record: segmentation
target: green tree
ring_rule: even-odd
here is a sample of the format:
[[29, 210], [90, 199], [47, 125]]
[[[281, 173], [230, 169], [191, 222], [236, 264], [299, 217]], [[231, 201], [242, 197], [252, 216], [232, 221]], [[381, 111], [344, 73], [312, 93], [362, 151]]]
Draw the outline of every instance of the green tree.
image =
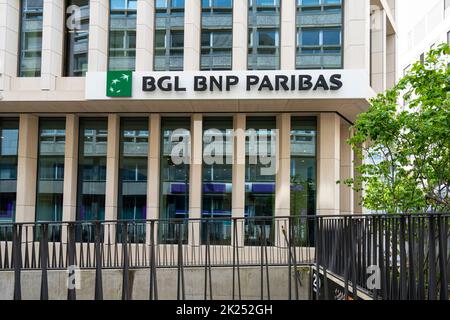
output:
[[405, 76], [392, 88], [372, 99], [370, 109], [359, 116], [353, 128], [355, 133], [348, 142], [355, 152], [355, 156], [365, 159], [364, 163], [356, 168], [358, 173], [354, 178], [342, 182], [357, 191], [362, 191], [362, 205], [369, 209], [389, 213], [436, 212], [449, 212], [450, 206], [449, 196], [450, 180], [450, 70], [449, 66], [450, 48], [446, 43], [428, 53], [424, 63], [417, 62]]

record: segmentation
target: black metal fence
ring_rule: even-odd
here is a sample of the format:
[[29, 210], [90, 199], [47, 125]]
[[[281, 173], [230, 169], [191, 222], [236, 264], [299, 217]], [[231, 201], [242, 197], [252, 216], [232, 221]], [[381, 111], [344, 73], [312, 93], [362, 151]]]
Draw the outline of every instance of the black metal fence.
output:
[[[344, 282], [345, 296], [349, 296], [349, 285], [355, 299], [357, 289], [362, 289], [375, 299], [402, 300], [448, 300], [448, 293], [450, 264], [449, 243], [449, 216], [442, 214], [419, 214], [415, 215], [400, 215], [396, 216], [388, 215], [331, 217], [318, 217], [317, 224], [318, 236], [316, 240], [316, 268], [341, 276]], [[327, 299], [331, 297], [321, 297]]]
[[[449, 250], [449, 215], [421, 215], [389, 216], [366, 216], [238, 218], [130, 221], [109, 221], [0, 224], [0, 271], [14, 271], [14, 299], [22, 299], [21, 272], [28, 270], [40, 270], [42, 274], [41, 281], [41, 299], [48, 299], [48, 270], [66, 270], [72, 266], [82, 269], [95, 269], [95, 299], [103, 299], [102, 271], [106, 269], [123, 269], [122, 299], [132, 298], [128, 274], [131, 269], [149, 269], [149, 299], [158, 299], [158, 292], [157, 275], [159, 268], [177, 268], [177, 298], [185, 299], [184, 272], [186, 268], [197, 267], [204, 268], [205, 300], [211, 292], [211, 268], [232, 267], [232, 299], [242, 298], [241, 269], [247, 266], [257, 266], [260, 271], [261, 299], [270, 297], [269, 278], [269, 268], [275, 266], [287, 266], [286, 298], [298, 298], [299, 266], [314, 266], [323, 272], [326, 286], [328, 272], [343, 279], [346, 297], [356, 294], [358, 288], [375, 299], [448, 299]], [[76, 289], [68, 289], [67, 299], [76, 299]], [[325, 295], [316, 294], [318, 299], [330, 299], [325, 290]]]

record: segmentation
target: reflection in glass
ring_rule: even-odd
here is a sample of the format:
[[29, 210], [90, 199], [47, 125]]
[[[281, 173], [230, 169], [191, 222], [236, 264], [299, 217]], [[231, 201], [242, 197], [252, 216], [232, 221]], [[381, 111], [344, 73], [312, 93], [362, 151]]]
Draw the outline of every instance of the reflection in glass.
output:
[[119, 71], [135, 70], [136, 35], [137, 0], [111, 0], [110, 15], [109, 49], [109, 70], [121, 70]]
[[39, 138], [38, 171], [36, 214], [36, 221], [62, 221], [63, 199], [64, 166], [65, 150], [65, 119], [40, 119]]
[[248, 70], [274, 70], [279, 69], [280, 57], [280, 0], [249, 0], [248, 19]]
[[[293, 117], [291, 125], [291, 195], [290, 204], [291, 216], [300, 217], [312, 216], [316, 214], [316, 150], [317, 126], [315, 117]], [[294, 224], [294, 231], [297, 234], [296, 239], [308, 239], [312, 244], [313, 228], [312, 223], [304, 224], [307, 220], [298, 219], [299, 224]], [[307, 229], [304, 226], [309, 225]]]
[[[160, 176], [161, 183], [160, 190], [160, 219], [181, 219], [188, 218], [189, 200], [189, 173], [190, 167], [188, 159], [190, 156], [190, 118], [163, 118], [161, 125], [161, 160], [160, 165], [161, 169]], [[187, 241], [187, 226], [182, 230], [178, 230], [175, 224], [161, 222], [160, 239], [163, 243], [177, 243], [178, 239], [178, 231], [182, 232], [183, 241]], [[175, 157], [171, 156], [174, 149], [181, 152], [174, 152]]]
[[[268, 169], [276, 166], [275, 162], [276, 138], [276, 119], [273, 117], [247, 117], [246, 160], [245, 179], [246, 183], [245, 190], [245, 216], [250, 218], [246, 225], [246, 245], [256, 245], [261, 243], [264, 238], [269, 244], [273, 244], [273, 231], [271, 220], [264, 220], [264, 217], [273, 217], [275, 208], [275, 188], [276, 170]], [[270, 163], [267, 157], [271, 159]]]
[[184, 40], [184, 18], [185, 4], [184, 0], [163, 0], [161, 1], [156, 1], [155, 8], [155, 38], [154, 61], [154, 71], [178, 71], [183, 70]]
[[[148, 122], [148, 118], [121, 118], [120, 143], [120, 173], [119, 196], [119, 210], [118, 214], [119, 220], [142, 221], [146, 219], [147, 183], [147, 177], [148, 141], [149, 137]], [[128, 230], [129, 235], [128, 238], [131, 242], [145, 242], [145, 223], [139, 223], [137, 224], [129, 225]], [[121, 234], [121, 229], [119, 229], [119, 237]], [[121, 236], [118, 241], [122, 241]]]
[[[66, 22], [67, 20], [65, 31], [66, 50], [65, 65], [65, 75], [69, 77], [75, 77], [84, 76], [87, 71], [88, 63], [89, 24], [89, 0], [70, 0], [66, 2]], [[81, 20], [76, 21], [77, 18]]]
[[232, 26], [233, 4], [233, 0], [207, 0], [202, 2], [202, 19], [201, 42], [201, 70], [230, 70], [232, 63]]
[[41, 73], [41, 63], [42, 41], [43, 15], [43, 0], [23, 0], [21, 3], [21, 20], [20, 27], [21, 31], [20, 40], [20, 48], [19, 77], [40, 77]]
[[[78, 176], [78, 191], [77, 220], [81, 221], [104, 220], [105, 214], [106, 171], [107, 139], [107, 118], [102, 118], [98, 119], [92, 118], [81, 118], [79, 128], [79, 153]], [[92, 226], [85, 226], [82, 231], [83, 238], [93, 242], [93, 230]]]
[[[0, 222], [13, 222], [15, 218], [16, 204], [17, 174], [18, 148], [18, 143], [19, 123], [18, 119], [11, 119], [1, 118], [0, 121]], [[4, 236], [1, 232], [4, 232], [0, 229], [0, 239]]]
[[207, 226], [203, 222], [202, 229], [202, 242], [207, 241], [208, 237], [211, 244], [230, 244], [231, 238], [232, 192], [232, 152], [233, 122], [233, 118], [223, 118], [212, 117], [203, 119], [203, 173], [202, 196], [202, 218], [214, 218]]

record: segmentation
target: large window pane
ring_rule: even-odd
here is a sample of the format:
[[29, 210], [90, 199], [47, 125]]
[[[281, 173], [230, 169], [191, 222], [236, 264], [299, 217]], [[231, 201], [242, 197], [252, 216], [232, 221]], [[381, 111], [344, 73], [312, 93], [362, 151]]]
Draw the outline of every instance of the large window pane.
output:
[[[17, 172], [18, 150], [18, 143], [19, 123], [18, 119], [8, 119], [4, 118], [0, 120], [0, 201], [0, 222], [5, 222], [3, 221], [11, 222], [15, 220], [16, 202]], [[0, 238], [5, 235], [0, 234]]]
[[66, 42], [65, 58], [65, 75], [70, 77], [79, 76], [84, 76], [87, 71], [88, 61], [89, 22], [89, 0], [70, 0], [66, 2], [65, 44]]
[[41, 63], [43, 14], [43, 0], [23, 0], [21, 3], [21, 24], [20, 26], [21, 34], [20, 38], [19, 77], [40, 77], [41, 73]]
[[297, 13], [297, 46], [296, 69], [335, 69], [342, 68], [342, 29], [343, 23], [342, 4], [342, 0], [298, 0]]
[[249, 218], [246, 224], [246, 234], [245, 241], [247, 245], [256, 245], [261, 243], [261, 239], [265, 239], [269, 244], [273, 244], [273, 236], [272, 219], [266, 219], [274, 217], [274, 212], [276, 165], [275, 161], [276, 143], [276, 121], [274, 117], [248, 117], [246, 125], [247, 130], [246, 147], [246, 160], [245, 179], [246, 183], [245, 198], [245, 216]]
[[62, 221], [63, 195], [64, 169], [65, 147], [65, 119], [40, 119], [39, 140], [38, 169], [37, 196], [36, 211], [36, 221]]
[[161, 1], [157, 0], [155, 4], [155, 32], [154, 71], [181, 71], [183, 68], [184, 42], [184, 10], [185, 2], [176, 0], [165, 0]]
[[317, 125], [315, 117], [293, 117], [291, 125], [291, 195], [290, 204], [291, 216], [299, 218], [294, 220], [294, 225], [295, 239], [303, 241], [302, 245], [309, 245], [313, 243], [313, 223], [304, 217], [316, 215], [316, 173], [317, 161], [316, 154], [317, 132]]
[[160, 217], [165, 220], [160, 223], [159, 241], [163, 243], [177, 243], [181, 233], [183, 241], [187, 241], [187, 225], [170, 222], [166, 220], [181, 219], [188, 218], [189, 201], [190, 139], [190, 118], [163, 118], [161, 125], [161, 155], [160, 166], [161, 170], [160, 175], [161, 184], [160, 189]]
[[[78, 176], [78, 194], [77, 217], [77, 221], [83, 221], [104, 220], [105, 214], [106, 173], [107, 137], [107, 118], [81, 118], [79, 126], [79, 153]], [[76, 234], [82, 236], [84, 241], [94, 241], [94, 231], [92, 225], [86, 225]]]
[[208, 241], [212, 244], [230, 244], [231, 238], [232, 192], [232, 149], [233, 127], [233, 118], [228, 118], [212, 117], [203, 119], [203, 173], [202, 196], [202, 218], [214, 218], [213, 221], [204, 222], [202, 225], [202, 240], [204, 244]]
[[249, 0], [248, 23], [248, 70], [272, 70], [279, 69], [280, 59], [280, 45], [279, 41], [280, 27], [280, 2], [276, 0]]
[[[130, 225], [127, 230], [129, 234], [128, 239], [132, 242], [145, 242], [145, 220], [147, 216], [146, 210], [147, 198], [147, 184], [148, 168], [147, 170], [149, 132], [148, 127], [148, 118], [121, 118], [120, 145], [120, 174], [119, 197], [119, 220], [126, 220], [137, 221], [138, 223]], [[120, 236], [123, 230], [118, 229]], [[122, 241], [121, 237], [118, 241]]]
[[111, 0], [110, 13], [110, 24], [109, 47], [109, 70], [135, 70], [136, 31], [136, 21], [137, 9], [135, 0]]

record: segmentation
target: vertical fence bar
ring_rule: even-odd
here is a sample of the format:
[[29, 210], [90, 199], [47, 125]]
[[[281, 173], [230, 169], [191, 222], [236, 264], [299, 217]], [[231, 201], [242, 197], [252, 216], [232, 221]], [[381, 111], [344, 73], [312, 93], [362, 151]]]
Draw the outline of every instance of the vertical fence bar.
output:
[[[75, 272], [75, 270], [71, 268], [75, 265], [75, 253], [76, 249], [75, 238], [75, 230], [74, 223], [69, 223], [67, 227], [68, 228], [67, 233], [68, 240], [67, 243], [68, 257], [67, 255], [68, 263], [68, 270], [71, 271]], [[75, 283], [68, 283], [68, 292], [67, 299], [70, 300], [76, 300], [76, 290]], [[69, 273], [69, 280], [71, 275]], [[78, 281], [76, 278], [73, 280]]]
[[428, 216], [429, 230], [429, 245], [428, 243], [429, 250], [429, 259], [428, 257], [429, 265], [429, 281], [428, 300], [437, 300], [436, 283], [436, 263], [435, 265], [436, 257], [435, 232], [435, 220], [434, 216]]
[[[21, 287], [21, 271], [22, 265], [21, 242], [21, 238], [20, 225], [15, 224], [12, 226], [13, 236], [13, 251], [12, 251], [14, 263], [13, 262], [14, 268], [14, 300], [22, 300]], [[7, 254], [4, 259], [6, 260], [8, 259]], [[6, 237], [6, 231], [5, 234]], [[7, 242], [7, 237], [6, 240]]]
[[155, 255], [155, 221], [152, 220], [150, 223], [150, 277], [150, 289], [149, 296], [150, 300], [158, 300], [157, 285], [156, 262]]
[[439, 240], [439, 258], [440, 280], [440, 300], [448, 300], [448, 288], [447, 263], [448, 255], [447, 248], [447, 234], [446, 230], [445, 217], [439, 216], [438, 215]]
[[48, 277], [47, 273], [48, 257], [48, 224], [44, 223], [45, 224], [41, 224], [41, 230], [40, 253], [40, 262], [42, 273], [41, 279], [41, 283], [40, 300], [48, 300]]
[[128, 238], [128, 222], [123, 222], [122, 227], [122, 300], [129, 300], [130, 298], [129, 281], [129, 271]]
[[[95, 224], [95, 229], [94, 233], [95, 241], [95, 252], [96, 260], [95, 262], [96, 266], [95, 287], [95, 300], [103, 300], [103, 296], [102, 275], [102, 267], [101, 263], [100, 246], [100, 222], [96, 221]], [[88, 242], [88, 249], [90, 245], [90, 242]]]

